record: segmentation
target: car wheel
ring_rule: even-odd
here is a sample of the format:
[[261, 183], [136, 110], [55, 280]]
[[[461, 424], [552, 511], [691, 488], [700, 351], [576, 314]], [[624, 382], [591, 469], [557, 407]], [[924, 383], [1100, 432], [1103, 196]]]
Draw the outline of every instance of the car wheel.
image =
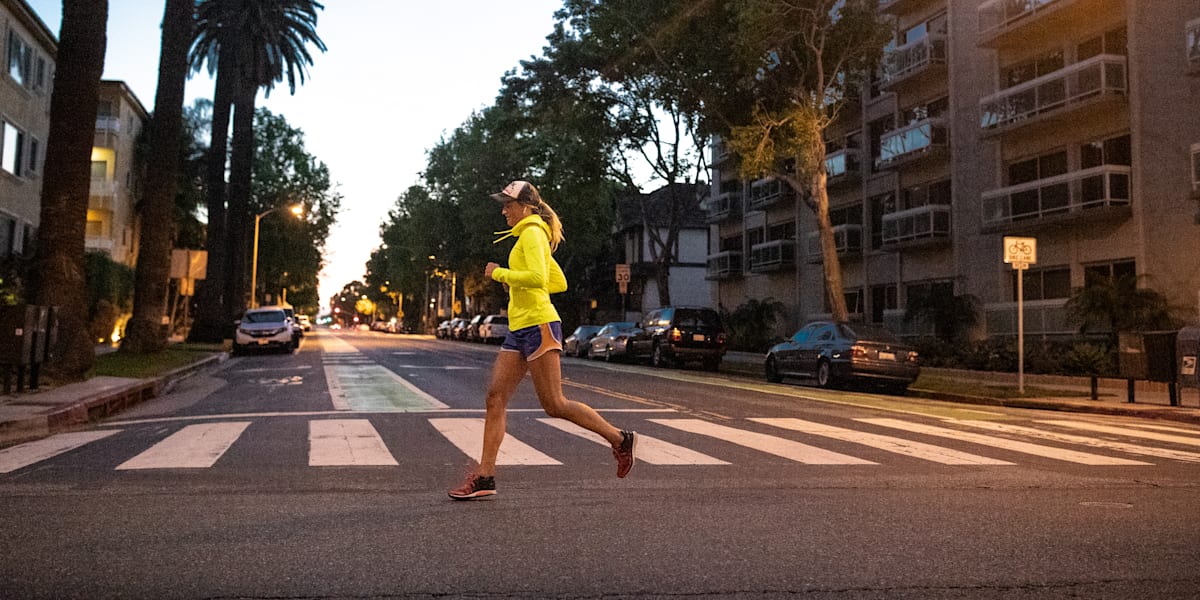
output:
[[665, 368], [669, 366], [665, 356], [664, 355], [661, 345], [656, 344], [653, 348], [651, 360], [652, 365], [657, 368]]
[[612, 347], [605, 347], [604, 358], [605, 362], [614, 362], [614, 357], [612, 353]]
[[783, 376], [778, 372], [778, 368], [774, 356], [769, 356], [766, 361], [764, 367], [765, 377], [768, 382], [779, 383], [783, 381]]
[[831, 367], [829, 361], [824, 359], [819, 362], [816, 377], [818, 385], [823, 388], [829, 388], [833, 386], [833, 378], [831, 372]]

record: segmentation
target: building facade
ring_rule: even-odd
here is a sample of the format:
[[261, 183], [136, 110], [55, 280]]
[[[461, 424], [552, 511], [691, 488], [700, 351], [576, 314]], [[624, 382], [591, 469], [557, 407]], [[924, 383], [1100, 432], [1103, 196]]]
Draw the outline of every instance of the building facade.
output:
[[[1141, 285], [1162, 293], [1179, 313], [1196, 317], [1200, 292], [1200, 109], [1200, 1], [1072, 0], [881, 0], [879, 11], [894, 23], [897, 32], [871, 88], [826, 132], [830, 206], [851, 317], [879, 323], [907, 336], [932, 332], [934, 324], [903, 319], [908, 305], [930, 297], [970, 295], [982, 302], [982, 331], [991, 337], [1017, 334], [1017, 272], [1002, 261], [1005, 235], [1036, 239], [1037, 260], [1022, 276], [1026, 335], [1049, 337], [1073, 335], [1063, 307], [1071, 292], [1100, 276], [1137, 275]], [[719, 301], [730, 309], [751, 298], [782, 300], [791, 310], [785, 329], [828, 314], [814, 214], [774, 181], [739, 182], [719, 140], [713, 145], [714, 199], [707, 213], [712, 229], [706, 276], [716, 283]]]
[[32, 256], [40, 214], [44, 155], [50, 122], [50, 101], [57, 45], [54, 35], [23, 0], [0, 0], [0, 27], [3, 33], [3, 72], [0, 84], [0, 262]]
[[116, 262], [132, 267], [136, 266], [139, 230], [136, 215], [136, 206], [141, 194], [136, 156], [137, 140], [148, 120], [148, 114], [143, 105], [124, 82], [104, 80], [100, 86], [95, 135], [91, 160], [91, 176], [85, 244], [87, 250], [105, 252]]

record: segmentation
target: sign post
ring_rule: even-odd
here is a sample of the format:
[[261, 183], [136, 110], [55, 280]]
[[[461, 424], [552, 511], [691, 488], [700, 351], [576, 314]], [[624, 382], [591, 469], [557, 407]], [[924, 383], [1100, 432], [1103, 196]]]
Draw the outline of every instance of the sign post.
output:
[[1018, 359], [1018, 385], [1020, 394], [1024, 395], [1024, 355], [1023, 272], [1028, 269], [1030, 264], [1036, 264], [1036, 238], [1004, 236], [1003, 241], [1003, 252], [1004, 262], [1010, 264], [1016, 272], [1017, 288]]
[[626, 310], [626, 298], [628, 290], [628, 284], [631, 278], [630, 264], [624, 263], [615, 265], [615, 279], [618, 284], [619, 291], [622, 299], [622, 320], [625, 320]]

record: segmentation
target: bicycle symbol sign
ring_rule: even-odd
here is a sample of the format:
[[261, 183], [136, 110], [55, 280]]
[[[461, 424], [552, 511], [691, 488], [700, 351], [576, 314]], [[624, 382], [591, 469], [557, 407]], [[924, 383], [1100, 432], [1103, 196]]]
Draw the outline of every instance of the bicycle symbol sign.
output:
[[1018, 269], [1024, 268], [1037, 262], [1036, 254], [1036, 239], [1024, 237], [1011, 237], [1007, 236], [1003, 238], [1004, 256], [1004, 262], [1012, 264]]

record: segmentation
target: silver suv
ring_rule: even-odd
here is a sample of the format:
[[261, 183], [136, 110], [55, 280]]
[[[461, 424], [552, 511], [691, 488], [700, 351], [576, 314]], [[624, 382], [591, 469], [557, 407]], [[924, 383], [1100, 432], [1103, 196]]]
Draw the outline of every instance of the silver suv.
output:
[[237, 327], [232, 351], [235, 356], [252, 349], [278, 348], [289, 352], [297, 348], [292, 323], [282, 308], [276, 307], [248, 309], [236, 323]]

